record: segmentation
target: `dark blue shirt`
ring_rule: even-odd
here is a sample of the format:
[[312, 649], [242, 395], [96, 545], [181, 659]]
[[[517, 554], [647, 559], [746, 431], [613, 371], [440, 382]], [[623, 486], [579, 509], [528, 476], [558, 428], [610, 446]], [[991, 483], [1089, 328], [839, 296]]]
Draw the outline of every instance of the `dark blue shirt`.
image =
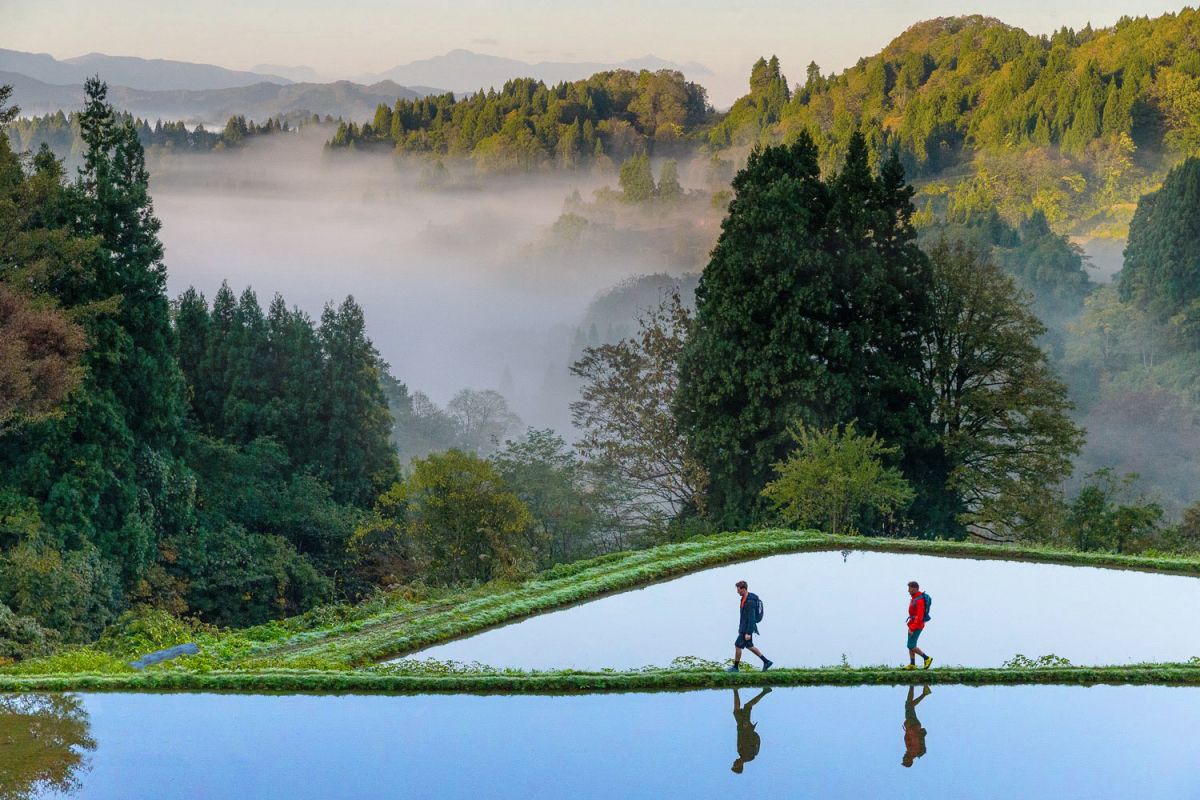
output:
[[753, 634], [758, 632], [757, 626], [755, 621], [758, 598], [756, 594], [752, 593], [747, 593], [745, 600], [741, 605], [740, 612], [739, 635], [744, 635], [748, 633]]

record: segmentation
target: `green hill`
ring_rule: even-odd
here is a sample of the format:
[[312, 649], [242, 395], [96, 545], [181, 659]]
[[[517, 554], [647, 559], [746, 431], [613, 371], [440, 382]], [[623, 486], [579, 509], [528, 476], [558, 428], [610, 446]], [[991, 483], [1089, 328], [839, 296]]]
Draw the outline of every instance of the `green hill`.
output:
[[599, 73], [587, 79], [550, 86], [532, 79], [509, 80], [500, 91], [482, 91], [460, 99], [451, 94], [399, 101], [391, 108], [380, 104], [373, 120], [360, 126], [353, 123], [342, 125], [330, 142], [330, 148], [393, 148], [399, 152], [422, 152], [470, 157], [485, 172], [525, 171], [551, 165], [568, 168], [620, 158], [647, 150], [670, 151], [690, 138], [710, 117], [704, 89], [674, 70], [640, 71], [617, 70]]
[[1013, 222], [1038, 209], [1060, 230], [1122, 234], [1139, 195], [1157, 185], [1166, 169], [1200, 144], [1200, 12], [1189, 8], [1153, 19], [1127, 17], [1107, 29], [1061, 30], [1050, 36], [1035, 36], [991, 18], [975, 16], [936, 19], [915, 24], [877, 54], [836, 75], [824, 76], [810, 63], [804, 82], [790, 87], [776, 60], [761, 60], [752, 68], [751, 89], [709, 133], [709, 144], [720, 152], [771, 141], [789, 141], [807, 129], [820, 145], [826, 164], [838, 163], [853, 131], [862, 128], [876, 150], [898, 145], [909, 175], [921, 182], [932, 211], [961, 213], [995, 204]]

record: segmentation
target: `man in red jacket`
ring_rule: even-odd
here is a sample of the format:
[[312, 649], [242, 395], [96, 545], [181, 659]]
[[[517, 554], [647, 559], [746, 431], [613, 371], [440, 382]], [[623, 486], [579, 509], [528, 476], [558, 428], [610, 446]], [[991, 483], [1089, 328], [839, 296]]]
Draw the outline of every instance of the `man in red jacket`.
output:
[[928, 669], [934, 660], [917, 646], [918, 639], [924, 627], [927, 610], [927, 603], [926, 596], [920, 589], [918, 582], [911, 580], [908, 584], [910, 599], [907, 622], [908, 633], [907, 646], [909, 651], [910, 663], [905, 669], [913, 670], [917, 668], [915, 662], [917, 654], [922, 657], [924, 669]]

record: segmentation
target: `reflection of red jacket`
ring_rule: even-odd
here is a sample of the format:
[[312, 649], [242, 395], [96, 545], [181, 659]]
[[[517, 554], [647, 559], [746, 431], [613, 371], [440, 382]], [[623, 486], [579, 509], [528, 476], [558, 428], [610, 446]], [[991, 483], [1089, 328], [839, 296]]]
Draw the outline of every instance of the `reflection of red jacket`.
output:
[[922, 630], [924, 626], [924, 619], [926, 610], [925, 605], [924, 594], [920, 593], [910, 599], [908, 623], [908, 629], [911, 631]]

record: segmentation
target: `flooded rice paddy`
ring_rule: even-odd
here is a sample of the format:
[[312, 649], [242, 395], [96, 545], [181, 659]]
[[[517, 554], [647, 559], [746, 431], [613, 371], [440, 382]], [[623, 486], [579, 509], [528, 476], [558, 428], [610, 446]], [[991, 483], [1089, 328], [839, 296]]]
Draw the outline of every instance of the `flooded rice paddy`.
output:
[[931, 620], [918, 643], [941, 664], [999, 666], [1019, 653], [1031, 657], [1055, 654], [1077, 664], [1119, 664], [1152, 661], [1184, 661], [1200, 654], [1200, 629], [1189, 621], [1200, 604], [1200, 582], [1197, 578], [1107, 569], [875, 552], [820, 552], [782, 555], [711, 569], [528, 619], [428, 649], [409, 658], [476, 662], [503, 668], [550, 669], [621, 669], [670, 664], [676, 657], [692, 656], [719, 661], [732, 657], [739, 615], [734, 582], [743, 578], [764, 601], [766, 613], [755, 643], [780, 666], [870, 665], [906, 662], [907, 581], [917, 580], [933, 599]]

